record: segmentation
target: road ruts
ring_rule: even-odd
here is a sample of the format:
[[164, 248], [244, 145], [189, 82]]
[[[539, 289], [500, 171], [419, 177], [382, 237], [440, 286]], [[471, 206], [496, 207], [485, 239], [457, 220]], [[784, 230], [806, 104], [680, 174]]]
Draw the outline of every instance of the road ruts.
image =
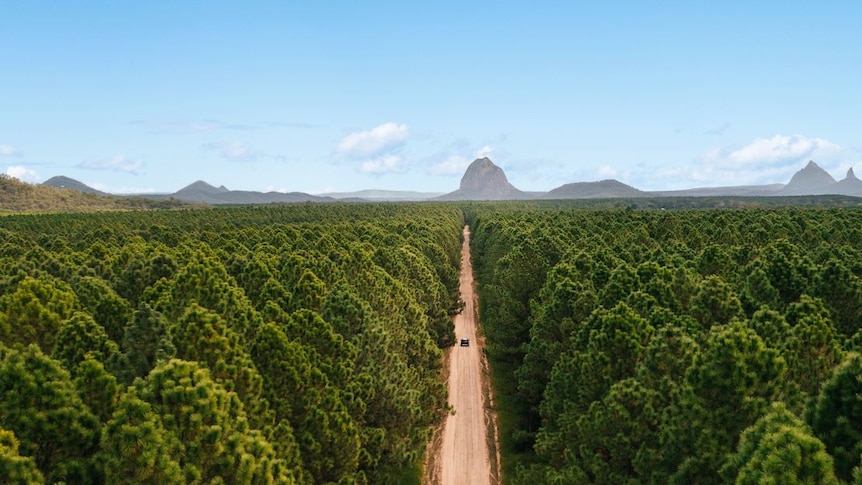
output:
[[[486, 420], [486, 400], [483, 391], [488, 389], [486, 376], [483, 372], [481, 343], [477, 338], [477, 329], [473, 273], [469, 250], [470, 234], [469, 227], [465, 226], [461, 258], [460, 291], [465, 304], [463, 311], [454, 318], [456, 345], [450, 350], [448, 383], [449, 403], [454, 407], [454, 414], [450, 414], [445, 421], [439, 460], [441, 485], [491, 485], [493, 481], [489, 446], [488, 424]], [[459, 345], [461, 338], [470, 338], [470, 344], [467, 348]]]

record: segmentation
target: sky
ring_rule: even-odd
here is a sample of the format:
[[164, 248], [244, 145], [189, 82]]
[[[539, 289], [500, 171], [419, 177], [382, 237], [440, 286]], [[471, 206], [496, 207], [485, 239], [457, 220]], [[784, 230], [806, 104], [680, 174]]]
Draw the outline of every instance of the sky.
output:
[[484, 155], [503, 168], [510, 182], [521, 190], [546, 191], [567, 183], [615, 179], [644, 190], [783, 183], [812, 159], [839, 181], [851, 167], [862, 174], [862, 1], [534, 1], [274, 1], [0, 0], [0, 172], [35, 184], [61, 174], [111, 193], [173, 192], [199, 179], [228, 189], [319, 193], [379, 189], [446, 193], [456, 189], [469, 162]]

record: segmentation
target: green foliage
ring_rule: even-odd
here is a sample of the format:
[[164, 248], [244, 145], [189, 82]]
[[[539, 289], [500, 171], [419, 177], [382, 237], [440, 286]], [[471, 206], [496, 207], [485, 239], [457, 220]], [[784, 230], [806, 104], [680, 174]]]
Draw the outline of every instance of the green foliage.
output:
[[268, 423], [268, 404], [262, 396], [262, 379], [246, 350], [241, 346], [239, 337], [220, 316], [193, 303], [171, 329], [172, 338], [176, 341], [176, 356], [184, 360], [200, 362], [209, 370], [211, 377], [227, 390], [236, 392], [251, 415], [253, 424], [259, 427]]
[[816, 284], [814, 294], [823, 300], [834, 319], [836, 331], [847, 337], [854, 335], [860, 328], [861, 323], [859, 317], [862, 312], [862, 283], [859, 278], [859, 274], [854, 274], [844, 262], [832, 256], [824, 265], [820, 267], [816, 279]]
[[[37, 344], [58, 375], [47, 379], [31, 366], [10, 366], [5, 386], [24, 390], [24, 396], [0, 401], [5, 410], [0, 426], [14, 433], [21, 446], [8, 454], [36, 464], [48, 481], [123, 483], [391, 483], [397, 477], [417, 477], [430, 431], [447, 410], [439, 349], [453, 343], [451, 312], [459, 308], [458, 269], [464, 215], [458, 207], [441, 204], [311, 204], [160, 212], [126, 212], [5, 216], [0, 234], [0, 334], [4, 363], [25, 352], [27, 344]], [[35, 398], [44, 385], [57, 395], [42, 403]], [[52, 426], [33, 424], [51, 418]], [[48, 446], [36, 442], [46, 435]]]
[[[862, 212], [857, 209], [783, 208], [768, 201], [663, 199], [673, 207], [693, 207], [694, 202], [754, 207], [746, 210], [634, 210], [613, 202], [486, 204], [316, 204], [159, 212], [5, 216], [0, 238], [0, 339], [5, 369], [19, 376], [16, 386], [58, 396], [68, 414], [54, 428], [75, 428], [50, 444], [63, 449], [49, 473], [35, 450], [33, 434], [54, 432], [49, 425], [35, 429], [5, 400], [3, 428], [13, 432], [20, 445], [12, 455], [32, 459], [47, 480], [178, 483], [206, 474], [216, 480], [254, 481], [387, 483], [421, 463], [429, 431], [447, 411], [439, 351], [453, 342], [450, 316], [460, 308], [457, 272], [463, 221], [469, 219], [481, 317], [492, 367], [506, 370], [514, 418], [501, 417], [501, 433], [524, 467], [506, 478], [521, 483], [719, 483], [729, 478], [718, 471], [733, 456], [744, 430], [771, 411], [770, 402], [781, 400], [795, 414], [810, 406], [808, 422], [833, 459], [837, 477], [850, 481], [859, 462], [853, 381], [845, 351], [859, 351]], [[820, 455], [805, 431], [792, 426], [751, 441], [750, 466], [762, 471], [777, 463], [791, 470], [798, 449], [806, 458]], [[185, 401], [191, 415], [158, 396]], [[28, 352], [30, 366], [5, 364]], [[14, 408], [36, 409], [35, 401], [19, 400]], [[67, 447], [62, 440], [77, 433], [79, 444]], [[638, 207], [658, 207], [645, 198]]]
[[94, 359], [88, 355], [85, 359], [78, 364], [74, 372], [73, 382], [78, 393], [82, 400], [102, 423], [107, 422], [113, 413], [120, 394], [120, 387], [115, 376], [107, 371], [100, 361]]
[[741, 303], [731, 289], [720, 277], [712, 275], [703, 280], [692, 300], [692, 314], [702, 326], [708, 329], [714, 325], [725, 325], [735, 318], [741, 315], [742, 311]]
[[36, 279], [28, 277], [18, 283], [14, 291], [0, 297], [0, 335], [4, 343], [15, 343], [23, 345], [36, 344], [45, 352], [51, 353], [61, 322], [70, 317], [76, 304], [75, 294], [65, 284], [53, 279]]
[[809, 396], [818, 396], [823, 382], [829, 378], [832, 370], [841, 362], [843, 354], [835, 335], [834, 325], [828, 311], [820, 300], [815, 300], [803, 294], [799, 301], [791, 304], [787, 310], [786, 320], [792, 325], [786, 339], [784, 355], [788, 363], [788, 377], [798, 384], [801, 390]]
[[19, 455], [19, 444], [13, 432], [4, 429], [0, 426], [0, 482], [10, 485], [25, 485], [40, 484], [44, 483], [44, 478], [41, 472], [38, 470], [32, 457], [23, 456]]
[[127, 366], [127, 373], [132, 377], [144, 377], [155, 367], [158, 362], [163, 362], [175, 356], [176, 349], [168, 332], [168, 323], [166, 318], [146, 303], [142, 303], [124, 329], [122, 344], [122, 348]]
[[825, 445], [835, 462], [835, 472], [840, 479], [849, 481], [852, 477], [854, 467], [859, 466], [862, 449], [862, 430], [858, 427], [862, 419], [862, 356], [856, 353], [850, 353], [843, 361], [823, 387], [818, 397], [809, 421], [815, 434]]
[[96, 323], [103, 327], [109, 338], [117, 343], [122, 339], [124, 327], [132, 317], [133, 310], [128, 301], [117, 295], [111, 287], [102, 279], [90, 276], [86, 276], [76, 281], [73, 286], [76, 295], [82, 308], [92, 316]]
[[0, 395], [4, 396], [0, 403], [0, 427], [13, 432], [19, 441], [21, 455], [33, 457], [36, 466], [49, 482], [63, 481], [77, 483], [96, 481], [99, 475], [91, 469], [91, 458], [97, 449], [99, 434], [99, 423], [78, 395], [69, 374], [55, 361], [46, 356], [34, 344], [20, 350], [0, 349]]
[[[571, 203], [476, 204], [468, 209], [473, 231], [473, 256], [482, 320], [493, 369], [504, 368], [507, 375], [495, 377], [496, 391], [514, 394], [496, 399], [519, 404], [505, 409], [516, 416], [500, 416], [501, 436], [519, 445], [504, 447], [503, 469], [512, 459], [524, 464], [511, 483], [723, 483], [737, 479], [718, 473], [739, 442], [742, 431], [757, 422], [776, 400], [798, 414], [825, 393], [825, 384], [847, 350], [859, 350], [862, 332], [858, 331], [860, 256], [856, 241], [862, 213], [856, 209], [770, 208], [751, 200], [752, 209], [664, 211], [617, 209], [610, 200], [595, 210]], [[796, 430], [777, 433], [769, 442], [777, 453], [749, 465], [765, 469], [777, 463], [790, 471], [794, 455], [819, 452], [809, 437]], [[855, 439], [846, 439], [844, 459], [819, 431], [841, 479], [848, 480], [859, 455]], [[498, 384], [514, 373], [518, 390]], [[772, 470], [763, 480], [790, 480]], [[679, 208], [693, 202], [678, 200], [673, 203]], [[651, 207], [651, 201], [638, 201], [640, 207]], [[808, 478], [806, 464], [798, 474]]]
[[118, 345], [108, 337], [103, 327], [96, 323], [90, 315], [78, 312], [73, 315], [70, 319], [63, 323], [56, 338], [57, 340], [52, 357], [62, 363], [67, 370], [73, 371], [86, 358], [93, 359], [104, 364], [109, 363], [117, 366], [122, 364], [116, 361], [120, 358]]
[[737, 451], [722, 470], [722, 474], [728, 482], [734, 482], [738, 484], [810, 484], [835, 485], [839, 483], [834, 472], [832, 459], [822, 442], [813, 435], [808, 427], [780, 403], [774, 403], [770, 411], [742, 433]]
[[[212, 379], [206, 369], [194, 363], [173, 359], [155, 368], [144, 381], [138, 381], [133, 392], [149, 405], [161, 421], [166, 437], [176, 448], [177, 462], [186, 481], [207, 483], [218, 478], [230, 483], [246, 483], [271, 482], [290, 483], [292, 479], [283, 463], [277, 457], [273, 448], [259, 432], [248, 427], [247, 417], [241, 402], [235, 393], [227, 391]], [[146, 416], [145, 408], [141, 413]]]
[[101, 444], [101, 457], [104, 463], [106, 483], [129, 484], [182, 484], [186, 482], [180, 465], [176, 458], [181, 449], [176, 436], [165, 430], [159, 417], [148, 403], [137, 397], [135, 392], [124, 393], [112, 418], [106, 425]]

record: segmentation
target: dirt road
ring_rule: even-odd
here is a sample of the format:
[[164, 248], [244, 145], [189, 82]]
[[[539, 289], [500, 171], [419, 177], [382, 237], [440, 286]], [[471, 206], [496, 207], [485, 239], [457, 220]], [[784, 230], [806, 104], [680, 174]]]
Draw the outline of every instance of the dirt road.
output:
[[[448, 351], [448, 382], [449, 402], [455, 412], [447, 417], [442, 430], [442, 438], [435, 439], [429, 452], [433, 455], [429, 460], [430, 473], [426, 475], [426, 483], [445, 485], [490, 485], [498, 483], [499, 475], [495, 444], [496, 426], [489, 405], [491, 397], [486, 364], [482, 350], [482, 342], [477, 337], [477, 329], [473, 275], [469, 249], [469, 227], [464, 227], [464, 243], [461, 256], [460, 292], [465, 304], [462, 313], [454, 318], [456, 345]], [[468, 338], [471, 344], [466, 347], [459, 346], [462, 338]]]

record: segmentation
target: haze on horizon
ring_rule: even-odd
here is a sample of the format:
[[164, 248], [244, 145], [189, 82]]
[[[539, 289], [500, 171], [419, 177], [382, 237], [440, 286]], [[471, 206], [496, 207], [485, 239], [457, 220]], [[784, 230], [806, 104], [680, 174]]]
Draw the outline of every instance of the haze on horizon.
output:
[[862, 90], [862, 33], [858, 30], [862, 2], [843, 1], [779, 3], [731, 1], [713, 5], [643, 2], [456, 2], [445, 0], [422, 6], [407, 2], [163, 2], [4, 2], [0, 46], [0, 172], [33, 183], [61, 174], [111, 193], [173, 192], [199, 179], [235, 190], [325, 192], [376, 189], [448, 192], [456, 189], [467, 165], [477, 157], [489, 156], [521, 191], [546, 191], [566, 183], [613, 178], [643, 190], [785, 183], [812, 158], [838, 180], [852, 167], [862, 174]]

